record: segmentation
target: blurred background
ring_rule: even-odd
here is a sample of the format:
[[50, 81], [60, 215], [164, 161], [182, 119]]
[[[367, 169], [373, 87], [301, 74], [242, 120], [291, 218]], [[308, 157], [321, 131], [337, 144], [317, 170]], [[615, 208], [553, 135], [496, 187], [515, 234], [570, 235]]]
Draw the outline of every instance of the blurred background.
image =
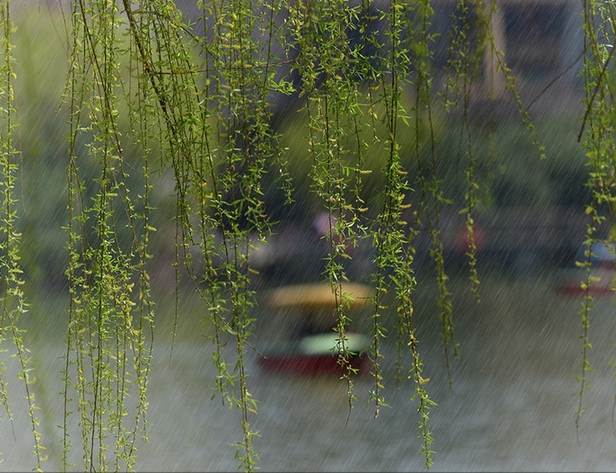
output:
[[[599, 292], [592, 316], [592, 389], [586, 397], [587, 410], [578, 429], [575, 424], [582, 330], [579, 295], [575, 290], [584, 273], [574, 270], [588, 221], [584, 208], [590, 200], [584, 151], [577, 139], [581, 124], [582, 105], [580, 4], [571, 0], [500, 0], [497, 24], [499, 41], [548, 158], [540, 160], [512, 97], [505, 91], [489, 98], [481, 80], [473, 91], [469, 112], [475, 139], [477, 181], [484, 184], [475, 215], [481, 303], [475, 304], [468, 279], [463, 205], [443, 208], [440, 221], [461, 358], [452, 364], [453, 388], [448, 383], [438, 320], [436, 277], [430, 255], [430, 236], [421, 232], [416, 239], [416, 321], [429, 392], [438, 404], [431, 413], [436, 471], [613, 471], [616, 467], [616, 431], [614, 427], [614, 308], [610, 292]], [[37, 376], [35, 391], [41, 410], [41, 430], [49, 458], [45, 469], [56, 470], [60, 467], [61, 373], [67, 317], [66, 278], [67, 170], [67, 111], [61, 102], [67, 71], [66, 10], [55, 4], [26, 2], [15, 8], [16, 97], [21, 155], [19, 224], [24, 246], [22, 263], [26, 276], [26, 294], [32, 309], [23, 321]], [[392, 364], [385, 373], [385, 398], [391, 406], [375, 418], [367, 396], [374, 380], [366, 373], [357, 378], [354, 389], [359, 398], [349, 418], [346, 384], [336, 378], [265, 372], [259, 368], [256, 351], [249, 361], [249, 385], [260, 406], [252, 425], [262, 434], [255, 442], [263, 471], [411, 471], [424, 469], [411, 382], [397, 386], [394, 378], [395, 340], [387, 340], [384, 350]], [[150, 271], [156, 306], [156, 340], [150, 390], [150, 441], [138, 447], [138, 471], [228, 471], [238, 467], [233, 444], [241, 440], [240, 414], [214, 398], [214, 376], [207, 327], [199, 324], [206, 310], [187, 286], [182, 295], [178, 331], [173, 350], [171, 333], [174, 323], [174, 185], [168, 172], [162, 169], [155, 177], [152, 206], [156, 207]], [[266, 190], [266, 206], [276, 223], [273, 237], [254, 254], [259, 302], [254, 343], [258, 350], [280, 337], [274, 328], [296, 324], [269, 309], [265, 301], [269, 290], [282, 285], [320, 281], [328, 246], [323, 239], [321, 204], [307, 182], [306, 144], [296, 96], [274, 106], [274, 125], [283, 138], [295, 187], [295, 205], [285, 206], [273, 178]], [[466, 166], [459, 149], [459, 117], [454, 114], [435, 120], [437, 152], [445, 197], [461, 202], [467, 187]], [[3, 424], [0, 445], [4, 468], [13, 471], [34, 468], [19, 382], [11, 382], [14, 422]], [[444, 66], [453, 4], [444, 0], [435, 2], [435, 67]], [[355, 249], [347, 271], [353, 282], [366, 283], [374, 253], [369, 240]], [[380, 193], [380, 179], [376, 173], [365, 180], [368, 197]], [[401, 142], [406, 168], [413, 174], [412, 143]], [[609, 256], [599, 289], [610, 285], [614, 265]], [[86, 179], [98, 172], [83, 160], [80, 171]], [[197, 14], [184, 0], [178, 3], [188, 18]], [[359, 314], [356, 330], [367, 331], [367, 320]], [[597, 238], [608, 238], [610, 226], [598, 228]], [[78, 448], [73, 462], [81, 465]], [[8, 363], [9, 376], [18, 369]]]

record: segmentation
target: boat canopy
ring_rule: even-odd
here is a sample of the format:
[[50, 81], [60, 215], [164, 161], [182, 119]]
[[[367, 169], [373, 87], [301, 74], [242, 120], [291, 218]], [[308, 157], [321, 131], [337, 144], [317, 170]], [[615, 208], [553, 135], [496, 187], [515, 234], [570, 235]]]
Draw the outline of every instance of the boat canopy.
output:
[[[307, 311], [311, 311], [321, 309], [325, 310], [335, 307], [342, 302], [341, 294], [336, 294], [329, 283], [315, 283], [313, 284], [303, 284], [283, 286], [272, 290], [269, 295], [268, 302], [271, 307], [280, 309], [289, 308], [303, 309]], [[369, 303], [368, 299], [373, 296], [374, 290], [370, 286], [354, 283], [345, 283], [341, 285], [343, 298], [347, 300], [350, 308], [358, 308], [367, 307]]]

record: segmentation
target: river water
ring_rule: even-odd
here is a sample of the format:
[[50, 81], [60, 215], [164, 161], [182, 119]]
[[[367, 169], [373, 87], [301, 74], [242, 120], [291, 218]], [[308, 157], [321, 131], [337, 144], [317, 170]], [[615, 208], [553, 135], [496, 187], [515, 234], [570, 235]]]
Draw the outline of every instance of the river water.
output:
[[[575, 422], [581, 342], [580, 300], [555, 293], [553, 274], [544, 273], [531, 279], [513, 279], [502, 276], [484, 278], [481, 303], [476, 304], [464, 281], [453, 282], [454, 315], [461, 359], [452, 362], [453, 385], [450, 389], [445, 367], [436, 306], [428, 289], [418, 293], [416, 315], [425, 376], [432, 378], [427, 387], [437, 405], [431, 411], [430, 426], [434, 439], [434, 471], [616, 471], [616, 439], [613, 410], [616, 381], [611, 363], [616, 357], [616, 316], [613, 298], [598, 299], [592, 313], [591, 390], [585, 393], [585, 411], [577, 431]], [[417, 405], [410, 401], [413, 386], [408, 381], [396, 389], [393, 368], [387, 369], [384, 394], [391, 408], [382, 408], [378, 419], [374, 419], [374, 407], [368, 403], [368, 392], [373, 387], [370, 375], [355, 380], [355, 393], [359, 398], [349, 416], [346, 384], [333, 377], [302, 377], [262, 372], [256, 364], [256, 355], [251, 355], [249, 366], [251, 394], [259, 401], [259, 413], [250, 420], [253, 428], [261, 432], [253, 447], [260, 452], [261, 471], [425, 471], [425, 460], [419, 452]], [[239, 411], [222, 405], [220, 398], [211, 399], [214, 387], [209, 348], [191, 329], [181, 333], [170, 359], [170, 337], [158, 335], [150, 386], [150, 442], [138, 446], [138, 471], [235, 471], [239, 464], [232, 444], [242, 439]], [[41, 431], [49, 459], [43, 466], [47, 471], [60, 469], [59, 429], [61, 405], [59, 374], [62, 352], [61, 337], [47, 333], [34, 338], [33, 364], [39, 375], [35, 388], [37, 400], [42, 406]], [[25, 471], [33, 468], [29, 427], [20, 415], [19, 395], [13, 395], [14, 427], [3, 420], [0, 447], [5, 471]], [[256, 345], [267, 338], [269, 330], [257, 327]], [[76, 465], [82, 464], [76, 451]]]

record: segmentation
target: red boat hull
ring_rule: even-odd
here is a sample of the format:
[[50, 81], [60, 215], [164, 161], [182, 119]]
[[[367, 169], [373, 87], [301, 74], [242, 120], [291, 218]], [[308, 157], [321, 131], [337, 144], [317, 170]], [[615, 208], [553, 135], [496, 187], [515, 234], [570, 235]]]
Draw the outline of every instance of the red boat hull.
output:
[[[270, 355], [260, 359], [260, 364], [263, 370], [275, 372], [281, 372], [297, 374], [333, 374], [340, 375], [344, 374], [345, 369], [339, 363], [338, 357], [331, 354], [310, 355], [300, 354], [281, 354], [279, 355]], [[350, 363], [352, 368], [358, 370], [358, 375], [369, 370], [369, 359], [364, 356], [354, 356], [350, 358]]]
[[607, 284], [592, 284], [587, 290], [582, 288], [578, 280], [567, 284], [561, 284], [558, 288], [559, 292], [567, 295], [576, 296], [584, 296], [587, 292], [591, 295], [602, 296], [610, 296], [615, 294], [615, 293], [611, 286]]
[[594, 296], [613, 296], [615, 293], [613, 288], [616, 287], [616, 274], [613, 269], [605, 268], [598, 268], [591, 271], [592, 281], [587, 289], [583, 288], [582, 284], [588, 277], [584, 269], [580, 269], [564, 271], [560, 281], [557, 285], [557, 289], [560, 293], [572, 296], [583, 296], [587, 294]]

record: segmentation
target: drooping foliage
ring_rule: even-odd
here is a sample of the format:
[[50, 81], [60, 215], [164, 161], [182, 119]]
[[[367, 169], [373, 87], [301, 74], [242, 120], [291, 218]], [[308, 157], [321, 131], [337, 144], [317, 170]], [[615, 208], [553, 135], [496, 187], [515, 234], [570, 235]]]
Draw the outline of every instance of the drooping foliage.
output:
[[593, 256], [593, 244], [598, 242], [597, 230], [608, 218], [611, 230], [607, 245], [612, 246], [615, 236], [613, 226], [615, 164], [614, 157], [615, 146], [613, 125], [614, 121], [613, 98], [613, 52], [616, 32], [613, 7], [602, 3], [585, 1], [583, 13], [584, 43], [584, 61], [582, 74], [584, 79], [585, 89], [584, 105], [585, 109], [577, 139], [584, 145], [590, 171], [587, 186], [592, 190], [592, 198], [586, 209], [586, 213], [592, 217], [587, 226], [584, 257], [582, 261], [577, 262], [578, 266], [586, 269], [586, 276], [582, 284], [585, 294], [580, 313], [582, 317], [582, 352], [581, 372], [578, 377], [579, 385], [578, 407], [576, 417], [576, 427], [578, 427], [584, 408], [584, 393], [591, 387], [588, 375], [592, 369], [589, 362], [589, 351], [592, 347], [589, 334], [590, 324], [590, 313], [593, 306], [593, 298], [589, 289], [596, 280], [591, 271], [591, 260]]
[[[69, 295], [64, 372], [63, 468], [68, 470], [72, 451], [80, 450], [83, 470], [134, 470], [138, 443], [147, 437], [148, 376], [151, 370], [156, 314], [150, 280], [151, 243], [154, 227], [154, 175], [173, 182], [175, 240], [174, 261], [177, 301], [185, 277], [199, 296], [212, 334], [210, 342], [219, 398], [241, 411], [241, 437], [236, 445], [241, 467], [250, 472], [259, 466], [251, 420], [257, 413], [245, 362], [255, 324], [255, 252], [272, 234], [274, 223], [266, 201], [273, 175], [282, 205], [293, 206], [296, 188], [287, 167], [286, 139], [276, 121], [282, 107], [293, 107], [301, 138], [303, 159], [309, 164], [306, 181], [327, 216], [325, 278], [336, 298], [336, 347], [351, 408], [355, 399], [347, 329], [351, 323], [348, 266], [358, 245], [373, 245], [374, 255], [368, 279], [374, 287], [369, 321], [371, 342], [367, 351], [372, 364], [374, 417], [385, 404], [383, 365], [396, 364], [398, 380], [411, 379], [426, 467], [432, 466], [432, 438], [429, 426], [430, 399], [413, 317], [415, 240], [421, 231], [429, 234], [430, 255], [435, 267], [444, 356], [447, 367], [459, 356], [440, 228], [441, 210], [452, 202], [443, 188], [442, 166], [437, 144], [444, 117], [456, 124], [466, 177], [465, 192], [459, 205], [467, 223], [470, 278], [478, 298], [474, 212], [481, 193], [469, 106], [472, 84], [485, 79], [487, 62], [512, 96], [539, 159], [544, 153], [492, 32], [491, 23], [497, 7], [493, 2], [456, 1], [448, 36], [450, 45], [444, 70], [437, 70], [434, 59], [433, 3], [428, 0], [205, 0], [177, 6], [172, 0], [77, 0], [64, 8], [68, 58], [64, 108], [67, 112], [67, 156], [66, 275]], [[3, 308], [0, 341], [16, 354], [28, 404], [37, 469], [44, 459], [26, 349], [18, 320], [27, 310], [20, 261], [20, 234], [15, 230], [19, 157], [14, 138], [15, 120], [12, 25], [8, 1], [2, 4], [2, 37], [0, 162], [2, 178], [0, 272], [3, 282]], [[611, 60], [613, 53], [613, 13], [609, 5], [585, 1], [584, 79], [586, 86], [586, 112], [580, 137], [588, 152], [593, 200], [587, 211], [593, 218], [586, 239], [595, 242], [594, 230], [603, 220], [602, 206], [613, 203], [614, 158]], [[583, 371], [581, 377], [580, 410], [586, 383], [590, 299], [588, 295], [583, 310]], [[398, 360], [385, 359], [382, 348], [386, 336], [397, 340]], [[0, 394], [10, 418], [10, 404], [1, 377]], [[78, 416], [79, 438], [70, 429], [72, 416]]]

